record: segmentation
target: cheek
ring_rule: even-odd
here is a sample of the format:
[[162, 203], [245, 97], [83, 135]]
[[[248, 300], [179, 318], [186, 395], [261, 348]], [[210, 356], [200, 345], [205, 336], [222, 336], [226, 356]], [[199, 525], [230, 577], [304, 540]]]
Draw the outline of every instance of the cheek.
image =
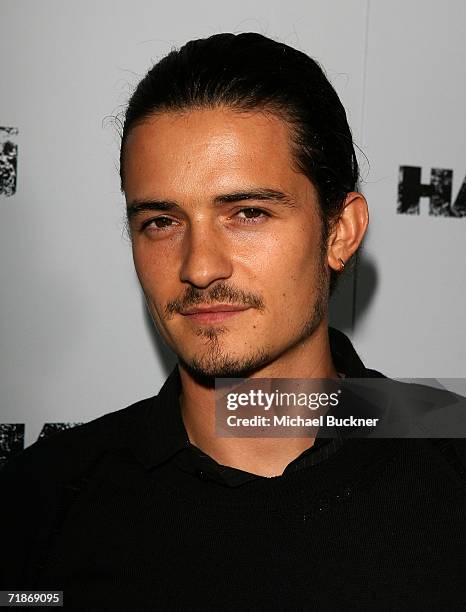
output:
[[[271, 309], [286, 316], [297, 310], [306, 310], [308, 306], [312, 304], [316, 293], [320, 288], [321, 266], [324, 265], [321, 259], [321, 253], [319, 241], [296, 241], [288, 243], [285, 248], [282, 243], [276, 250], [269, 250], [266, 257], [259, 257], [260, 263], [257, 265], [262, 266], [261, 276], [266, 284], [270, 298], [269, 305]], [[275, 303], [278, 308], [273, 308]]]
[[277, 237], [277, 239], [268, 243], [264, 249], [256, 247], [254, 257], [257, 266], [261, 266], [273, 276], [282, 280], [289, 279], [290, 283], [312, 281], [321, 264], [321, 251], [319, 239], [311, 240], [302, 231], [300, 236], [296, 234], [286, 237]]
[[166, 257], [162, 257], [153, 250], [143, 248], [133, 245], [133, 258], [136, 272], [144, 292], [156, 302], [165, 301], [173, 296], [168, 294], [173, 283], [175, 272], [174, 266], [172, 261], [168, 261]]

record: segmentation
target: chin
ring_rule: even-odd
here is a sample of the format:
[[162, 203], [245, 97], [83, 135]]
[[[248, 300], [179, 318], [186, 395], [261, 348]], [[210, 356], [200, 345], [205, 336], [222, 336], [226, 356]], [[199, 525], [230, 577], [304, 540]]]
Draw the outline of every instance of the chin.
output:
[[229, 355], [219, 350], [216, 354], [210, 351], [201, 357], [195, 357], [185, 360], [180, 357], [180, 361], [185, 369], [194, 377], [201, 379], [230, 378], [246, 378], [259, 369], [271, 361], [271, 357], [265, 349], [259, 349], [252, 355], [245, 356]]

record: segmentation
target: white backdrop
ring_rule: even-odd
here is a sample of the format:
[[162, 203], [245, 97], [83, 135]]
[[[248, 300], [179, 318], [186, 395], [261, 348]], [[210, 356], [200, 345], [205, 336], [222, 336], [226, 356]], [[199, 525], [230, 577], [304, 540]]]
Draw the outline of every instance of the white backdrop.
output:
[[18, 164], [16, 194], [0, 194], [1, 318], [1, 371], [0, 424], [25, 424], [25, 445], [34, 441], [45, 423], [83, 422], [156, 393], [175, 361], [158, 343], [149, 320], [133, 267], [129, 242], [123, 235], [124, 201], [119, 189], [117, 131], [108, 117], [122, 111], [133, 87], [155, 61], [187, 40], [225, 31], [257, 31], [293, 45], [321, 62], [345, 104], [355, 140], [369, 157], [370, 170], [363, 159], [363, 186], [371, 211], [371, 226], [354, 285], [351, 277], [341, 287], [331, 308], [333, 323], [349, 334], [366, 364], [392, 376], [465, 377], [466, 217], [430, 216], [428, 198], [420, 198], [420, 215], [397, 214], [398, 174], [400, 165], [422, 167], [422, 183], [429, 183], [431, 168], [453, 169], [453, 201], [466, 174], [463, 64], [465, 41], [461, 34], [466, 15], [464, 1], [363, 0], [235, 1], [163, 2], [156, 0], [79, 0], [0, 0], [1, 81], [0, 126], [17, 128]]

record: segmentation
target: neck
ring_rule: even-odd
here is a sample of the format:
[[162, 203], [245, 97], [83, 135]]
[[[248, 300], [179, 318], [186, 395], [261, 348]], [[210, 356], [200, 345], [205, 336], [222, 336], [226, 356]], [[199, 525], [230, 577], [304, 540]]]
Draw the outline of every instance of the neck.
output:
[[[237, 438], [217, 437], [215, 430], [215, 389], [201, 385], [180, 363], [179, 368], [182, 385], [182, 393], [180, 397], [181, 410], [185, 428], [192, 443], [221, 464], [268, 477], [280, 475], [288, 464], [306, 449], [313, 445], [315, 439], [307, 437], [289, 438]], [[332, 361], [328, 336], [327, 321], [323, 321], [313, 335], [280, 357], [254, 373], [251, 377], [266, 378], [337, 378], [338, 374]]]

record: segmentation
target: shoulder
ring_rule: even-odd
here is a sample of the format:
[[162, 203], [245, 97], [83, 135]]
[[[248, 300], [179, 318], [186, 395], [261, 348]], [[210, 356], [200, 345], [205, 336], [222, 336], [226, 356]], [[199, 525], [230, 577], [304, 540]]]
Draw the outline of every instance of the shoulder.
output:
[[17, 483], [22, 479], [60, 483], [75, 478], [88, 469], [105, 453], [126, 446], [143, 429], [146, 418], [157, 397], [153, 396], [139, 401], [125, 408], [106, 414], [87, 423], [55, 433], [40, 439], [7, 461], [0, 470], [0, 484], [4, 485], [8, 481], [12, 479]]
[[0, 559], [0, 584], [3, 580], [19, 588], [27, 588], [40, 562], [40, 557], [63, 514], [75, 495], [94, 474], [98, 466], [107, 454], [128, 446], [144, 429], [147, 416], [154, 404], [156, 396], [139, 401], [125, 408], [105, 415], [85, 424], [53, 434], [39, 440], [9, 460], [0, 470], [0, 489], [2, 493], [2, 502], [0, 506], [0, 537], [4, 554]]
[[466, 482], [466, 398], [445, 388], [432, 386], [436, 382], [427, 380], [428, 384], [413, 381], [403, 382], [386, 378], [384, 381], [390, 397], [389, 412], [389, 419], [394, 425], [393, 431], [406, 438], [408, 431], [413, 437], [408, 439], [411, 443], [415, 443], [420, 453], [424, 455], [426, 461], [434, 461], [437, 465], [441, 465], [451, 473], [463, 488]]
[[394, 446], [403, 449], [411, 448], [427, 462], [432, 462], [448, 470], [462, 486], [466, 485], [466, 397], [444, 388], [435, 379], [422, 379], [400, 380], [389, 378], [376, 370], [366, 368], [364, 379], [345, 379], [344, 384], [354, 392], [359, 402], [356, 409], [360, 410], [362, 406], [369, 406], [368, 414], [380, 417], [378, 427], [369, 435], [373, 438], [390, 438]]

